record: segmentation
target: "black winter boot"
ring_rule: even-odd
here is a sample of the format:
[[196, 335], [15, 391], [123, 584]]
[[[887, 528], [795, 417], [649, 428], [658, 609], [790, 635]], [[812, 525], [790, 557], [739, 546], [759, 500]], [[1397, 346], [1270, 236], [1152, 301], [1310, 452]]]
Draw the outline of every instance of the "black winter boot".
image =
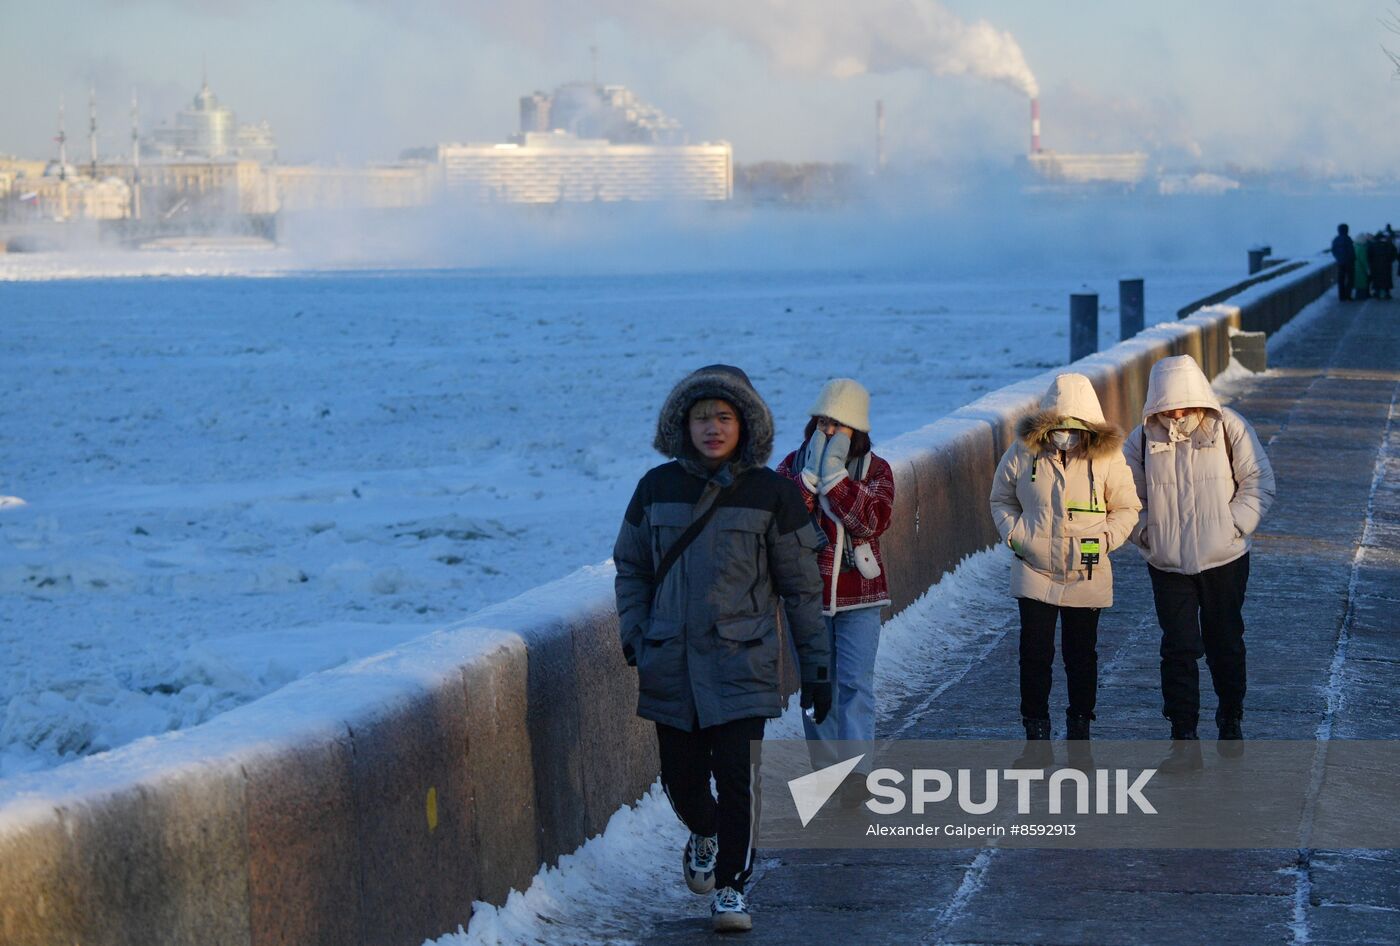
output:
[[1197, 728], [1197, 724], [1195, 720], [1172, 720], [1171, 725], [1171, 739], [1174, 741], [1189, 740], [1198, 740]]
[[1242, 713], [1237, 712], [1217, 716], [1218, 736], [1217, 751], [1220, 755], [1230, 758], [1237, 758], [1243, 755], [1244, 749], [1241, 721]]
[[1091, 739], [1090, 724], [1093, 717], [1089, 716], [1080, 716], [1075, 714], [1067, 713], [1066, 718], [1066, 739], [1073, 741], [1087, 741]]
[[1194, 720], [1173, 720], [1171, 731], [1171, 747], [1169, 753], [1158, 765], [1158, 770], [1167, 774], [1177, 774], [1198, 771], [1204, 767], [1196, 724]]
[[857, 809], [872, 797], [867, 789], [867, 774], [857, 771], [851, 773], [843, 782], [839, 790], [839, 804], [844, 809]]
[[1027, 740], [1021, 755], [1012, 764], [1017, 768], [1046, 768], [1053, 765], [1054, 759], [1052, 745], [1050, 741], [1051, 731], [1050, 721], [1046, 719], [1022, 718]]
[[1069, 767], [1087, 772], [1092, 771], [1095, 767], [1090, 740], [1090, 723], [1093, 717], [1066, 713], [1066, 733]]

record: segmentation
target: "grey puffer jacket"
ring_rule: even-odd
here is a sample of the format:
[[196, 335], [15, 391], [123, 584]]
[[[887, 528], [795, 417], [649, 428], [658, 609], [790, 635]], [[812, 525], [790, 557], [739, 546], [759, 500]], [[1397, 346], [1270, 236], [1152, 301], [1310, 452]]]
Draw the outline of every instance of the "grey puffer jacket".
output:
[[[660, 452], [677, 459], [650, 470], [637, 485], [615, 545], [616, 593], [623, 652], [638, 668], [640, 716], [687, 731], [740, 719], [780, 716], [778, 605], [780, 598], [797, 648], [803, 681], [828, 680], [829, 646], [821, 609], [822, 584], [816, 554], [820, 539], [796, 485], [763, 466], [772, 451], [772, 415], [741, 370], [713, 365], [684, 378], [669, 395], [660, 414], [655, 445]], [[722, 398], [734, 406], [741, 418], [743, 432], [738, 458], [713, 473], [698, 461], [688, 439], [687, 416], [691, 405], [704, 398]], [[657, 586], [654, 576], [665, 553], [690, 524], [714, 503], [718, 504], [712, 518]]]

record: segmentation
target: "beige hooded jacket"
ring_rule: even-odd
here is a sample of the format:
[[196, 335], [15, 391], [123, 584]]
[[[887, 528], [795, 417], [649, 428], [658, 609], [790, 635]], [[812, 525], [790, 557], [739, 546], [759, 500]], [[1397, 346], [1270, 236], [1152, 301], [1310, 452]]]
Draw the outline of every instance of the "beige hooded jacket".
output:
[[[1129, 435], [1123, 449], [1144, 507], [1131, 537], [1151, 565], [1163, 571], [1192, 575], [1230, 563], [1250, 550], [1251, 537], [1274, 499], [1275, 482], [1270, 463], [1252, 427], [1237, 413], [1221, 406], [1202, 370], [1191, 356], [1166, 357], [1152, 366], [1142, 424]], [[1203, 408], [1201, 424], [1186, 438], [1174, 439], [1156, 414], [1180, 408]]]
[[[1124, 544], [1137, 520], [1140, 504], [1122, 454], [1122, 430], [1106, 422], [1093, 386], [1083, 374], [1058, 375], [1045, 395], [1038, 411], [1022, 419], [1017, 428], [1018, 440], [1005, 452], [995, 474], [990, 499], [991, 514], [1001, 536], [1017, 556], [1011, 571], [1011, 594], [1059, 606], [1101, 608], [1112, 605], [1112, 573], [1108, 552]], [[1050, 431], [1064, 427], [1066, 417], [1076, 420], [1083, 429], [1080, 447], [1066, 455], [1050, 444]], [[1098, 539], [1101, 543], [1099, 562], [1090, 569], [1081, 562], [1080, 539]]]

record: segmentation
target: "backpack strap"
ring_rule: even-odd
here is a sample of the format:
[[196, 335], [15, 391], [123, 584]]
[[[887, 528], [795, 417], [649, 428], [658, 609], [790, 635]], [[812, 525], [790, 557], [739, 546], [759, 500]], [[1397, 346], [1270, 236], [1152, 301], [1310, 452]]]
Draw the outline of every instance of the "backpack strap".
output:
[[1234, 492], [1238, 492], [1239, 482], [1235, 475], [1233, 460], [1233, 446], [1227, 430], [1226, 431], [1225, 416], [1222, 409], [1220, 417], [1220, 429], [1219, 434], [1224, 440], [1226, 454], [1232, 482], [1234, 486]]

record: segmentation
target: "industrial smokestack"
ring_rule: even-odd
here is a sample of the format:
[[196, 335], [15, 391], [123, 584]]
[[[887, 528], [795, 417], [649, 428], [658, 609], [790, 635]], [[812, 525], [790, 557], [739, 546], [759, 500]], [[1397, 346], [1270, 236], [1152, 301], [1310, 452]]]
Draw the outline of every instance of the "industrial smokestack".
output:
[[1040, 125], [1040, 110], [1038, 97], [1034, 97], [1030, 99], [1031, 121], [1031, 130], [1030, 153], [1037, 154], [1041, 152], [1040, 136], [1041, 132]]
[[876, 146], [877, 173], [883, 172], [886, 164], [885, 141], [885, 114], [882, 100], [876, 100], [876, 131], [877, 135]]
[[67, 159], [66, 144], [67, 138], [65, 128], [65, 109], [63, 97], [60, 96], [58, 119], [58, 133], [54, 140], [59, 144], [59, 174], [60, 180], [66, 180]]
[[89, 110], [90, 175], [95, 179], [98, 175], [97, 115], [95, 92], [95, 86], [90, 87]]
[[138, 99], [136, 92], [133, 88], [131, 106], [131, 150], [132, 172], [132, 192], [131, 215], [133, 219], [140, 220], [142, 213], [141, 198], [140, 152]]

